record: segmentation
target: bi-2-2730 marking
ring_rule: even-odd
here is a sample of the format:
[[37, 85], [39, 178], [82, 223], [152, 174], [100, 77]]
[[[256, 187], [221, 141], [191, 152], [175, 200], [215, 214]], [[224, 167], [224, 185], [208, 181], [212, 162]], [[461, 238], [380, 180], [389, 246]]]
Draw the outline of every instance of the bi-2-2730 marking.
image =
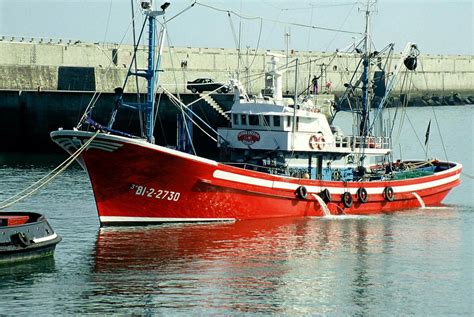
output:
[[148, 187], [139, 185], [132, 184], [130, 187], [131, 190], [135, 190], [135, 195], [159, 199], [164, 200], [174, 201], [178, 201], [180, 197], [181, 193], [162, 189], [156, 189], [152, 187]]

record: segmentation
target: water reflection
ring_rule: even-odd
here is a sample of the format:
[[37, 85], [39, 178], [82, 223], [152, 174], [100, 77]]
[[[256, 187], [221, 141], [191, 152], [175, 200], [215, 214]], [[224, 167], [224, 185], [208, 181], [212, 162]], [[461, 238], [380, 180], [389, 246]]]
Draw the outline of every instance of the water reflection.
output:
[[0, 289], [8, 289], [12, 283], [18, 286], [22, 286], [27, 288], [40, 281], [45, 276], [56, 271], [54, 256], [48, 256], [44, 258], [5, 264], [0, 265]]
[[385, 225], [376, 217], [355, 217], [342, 220], [308, 219], [279, 219], [255, 221], [245, 221], [228, 224], [198, 225], [172, 225], [145, 228], [106, 228], [98, 231], [93, 270], [96, 274], [96, 282], [101, 286], [95, 295], [106, 297], [146, 295], [127, 303], [132, 307], [149, 305], [153, 307], [184, 308], [190, 301], [197, 300], [216, 313], [240, 312], [247, 313], [261, 312], [282, 313], [292, 312], [291, 303], [305, 302], [312, 310], [324, 303], [326, 308], [319, 307], [321, 314], [336, 310], [331, 304], [335, 297], [350, 299], [361, 314], [367, 313], [371, 300], [372, 275], [368, 273], [370, 266], [367, 262], [369, 254], [387, 252], [392, 242], [391, 225]]

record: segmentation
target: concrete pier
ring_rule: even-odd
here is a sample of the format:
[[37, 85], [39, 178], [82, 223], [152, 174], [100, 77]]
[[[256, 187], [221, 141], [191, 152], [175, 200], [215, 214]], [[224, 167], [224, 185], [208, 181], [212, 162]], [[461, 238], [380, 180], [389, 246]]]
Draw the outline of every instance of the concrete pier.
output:
[[[120, 46], [113, 44], [102, 45], [69, 41], [41, 39], [0, 37], [0, 89], [9, 89], [26, 90], [31, 89], [93, 91], [110, 92], [116, 87], [121, 86], [132, 57], [132, 46]], [[269, 51], [244, 50], [240, 54], [234, 49], [211, 48], [170, 47], [164, 49], [160, 78], [160, 82], [173, 92], [187, 93], [185, 86], [187, 81], [202, 77], [210, 78], [223, 83], [236, 76], [236, 71], [240, 63], [240, 79], [251, 93], [257, 93], [265, 88], [265, 74], [270, 58], [266, 55]], [[417, 74], [411, 78], [414, 93], [419, 96], [428, 93], [436, 93], [442, 95], [457, 93], [474, 95], [474, 56], [456, 55], [427, 55], [421, 54]], [[289, 61], [299, 57], [300, 66], [298, 80], [298, 86], [301, 91], [308, 86], [313, 75], [321, 75], [320, 87], [331, 81], [331, 90], [337, 94], [344, 90], [344, 83], [348, 82], [357, 65], [360, 57], [353, 54], [337, 54], [333, 52], [312, 52], [290, 51]], [[290, 94], [294, 94], [294, 68], [287, 71], [283, 80], [283, 89]], [[140, 48], [137, 65], [144, 69], [146, 60], [144, 48]], [[126, 91], [132, 92], [136, 90], [136, 81], [130, 81]], [[282, 66], [286, 61], [286, 56], [280, 58]], [[285, 51], [270, 52], [285, 55]], [[139, 87], [144, 87], [144, 81], [139, 81]], [[392, 66], [399, 58], [395, 55]]]
[[[60, 127], [71, 128], [76, 124], [95, 91], [102, 92], [94, 113], [108, 120], [113, 99], [113, 89], [122, 85], [132, 58], [132, 46], [119, 46], [115, 44], [102, 45], [91, 43], [46, 39], [15, 38], [0, 36], [0, 125], [9, 132], [0, 135], [1, 151], [46, 152], [57, 149], [49, 140], [49, 132]], [[240, 67], [239, 78], [250, 93], [256, 94], [265, 89], [265, 76], [270, 58], [265, 50], [245, 50], [239, 54], [235, 49], [176, 47], [164, 49], [159, 82], [172, 92], [180, 94], [189, 103], [198, 97], [186, 90], [186, 82], [202, 77], [225, 83], [236, 76], [238, 63]], [[432, 94], [437, 95], [437, 104], [450, 102], [444, 96], [474, 96], [474, 56], [421, 55], [416, 73], [411, 79], [413, 87], [411, 97], [416, 96], [427, 104], [434, 101]], [[288, 60], [299, 59], [298, 91], [302, 92], [309, 86], [313, 75], [320, 76], [320, 88], [324, 87], [327, 82], [331, 82], [331, 91], [337, 95], [344, 91], [344, 83], [349, 82], [360, 56], [325, 52], [304, 52], [292, 51]], [[158, 127], [165, 139], [156, 138], [160, 144], [173, 144], [175, 133], [176, 109], [171, 106], [159, 108], [159, 120], [166, 128]], [[227, 124], [226, 120], [202, 100], [192, 108], [216, 125], [222, 126]], [[294, 68], [288, 70], [283, 78], [283, 89], [290, 95], [294, 95]], [[220, 94], [214, 98], [225, 110], [232, 102], [232, 95]], [[135, 80], [130, 80], [125, 90], [127, 99], [133, 97], [138, 89]], [[145, 68], [145, 48], [139, 48], [138, 67]], [[130, 126], [130, 118], [118, 118], [118, 125]], [[145, 92], [145, 81], [138, 79], [139, 92]], [[272, 52], [284, 56], [280, 58], [282, 66], [286, 61], [285, 51]], [[399, 93], [400, 83], [394, 94]], [[392, 65], [398, 60], [395, 55]], [[132, 124], [138, 124], [136, 119]]]

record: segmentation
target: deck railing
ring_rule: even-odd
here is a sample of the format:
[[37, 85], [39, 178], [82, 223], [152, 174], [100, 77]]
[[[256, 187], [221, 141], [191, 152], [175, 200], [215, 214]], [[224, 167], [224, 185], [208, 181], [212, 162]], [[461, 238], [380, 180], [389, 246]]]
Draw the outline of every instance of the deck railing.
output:
[[390, 147], [390, 138], [386, 137], [377, 137], [347, 136], [335, 136], [335, 147], [340, 148], [349, 148], [353, 149], [360, 148], [387, 149], [391, 148]]

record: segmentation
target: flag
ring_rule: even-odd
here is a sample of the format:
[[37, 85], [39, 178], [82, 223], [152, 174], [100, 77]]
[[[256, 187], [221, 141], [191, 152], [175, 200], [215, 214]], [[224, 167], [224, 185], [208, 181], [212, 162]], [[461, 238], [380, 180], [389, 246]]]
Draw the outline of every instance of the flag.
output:
[[430, 119], [425, 135], [425, 144], [424, 142], [425, 146], [426, 146], [429, 140], [430, 130], [431, 121]]

